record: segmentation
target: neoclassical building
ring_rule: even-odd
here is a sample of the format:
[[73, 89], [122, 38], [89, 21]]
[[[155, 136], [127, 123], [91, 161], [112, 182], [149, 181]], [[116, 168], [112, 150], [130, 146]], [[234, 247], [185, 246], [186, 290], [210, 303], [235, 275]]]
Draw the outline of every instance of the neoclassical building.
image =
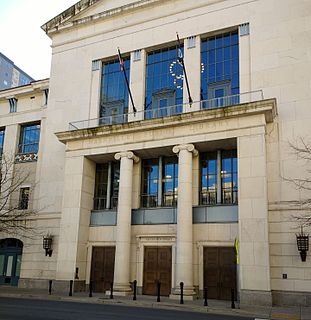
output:
[[[82, 0], [41, 27], [52, 40], [51, 79], [0, 92], [0, 118], [3, 134], [3, 150], [16, 154], [16, 165], [32, 169], [35, 182], [21, 187], [20, 198], [25, 200], [25, 190], [30, 193], [29, 204], [39, 211], [32, 221], [41, 232], [52, 236], [52, 254], [47, 256], [42, 248], [42, 238], [30, 239], [0, 234], [0, 282], [25, 287], [46, 288], [50, 278], [56, 290], [67, 290], [70, 280], [74, 280], [74, 290], [86, 290], [92, 280], [95, 292], [105, 292], [113, 282], [115, 295], [131, 294], [133, 281], [137, 279], [138, 293], [155, 296], [157, 281], [161, 282], [161, 294], [175, 298], [180, 295], [180, 283], [184, 282], [184, 295], [188, 300], [201, 296], [206, 286], [209, 299], [229, 300], [232, 288], [242, 303], [311, 305], [311, 259], [301, 260], [295, 239], [300, 226], [294, 216], [306, 214], [299, 205], [292, 205], [308, 196], [306, 190], [298, 190], [289, 180], [306, 176], [308, 164], [295, 155], [289, 144], [310, 136], [311, 98], [310, 56], [311, 4], [306, 1], [285, 0], [194, 0]], [[9, 108], [13, 102], [18, 105], [13, 113]], [[26, 139], [28, 126], [32, 134]], [[28, 149], [20, 146], [27, 143], [31, 145]]]

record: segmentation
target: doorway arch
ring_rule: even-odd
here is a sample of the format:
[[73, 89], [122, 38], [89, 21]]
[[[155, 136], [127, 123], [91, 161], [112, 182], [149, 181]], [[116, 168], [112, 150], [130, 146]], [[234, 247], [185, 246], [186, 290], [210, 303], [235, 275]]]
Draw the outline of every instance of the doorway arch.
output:
[[6, 285], [17, 286], [20, 274], [22, 253], [23, 249], [23, 242], [17, 239], [13, 238], [0, 239], [0, 285]]

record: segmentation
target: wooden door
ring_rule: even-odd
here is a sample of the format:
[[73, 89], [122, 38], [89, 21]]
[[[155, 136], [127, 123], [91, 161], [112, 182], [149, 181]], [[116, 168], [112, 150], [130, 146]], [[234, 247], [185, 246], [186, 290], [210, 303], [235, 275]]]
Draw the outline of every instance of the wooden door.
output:
[[110, 285], [113, 281], [114, 275], [115, 247], [93, 247], [92, 256], [91, 277], [91, 281], [93, 281], [93, 288], [94, 292], [104, 292], [110, 289]]
[[157, 295], [157, 289], [156, 285], [159, 280], [161, 283], [161, 295], [166, 296], [170, 295], [171, 285], [171, 276], [172, 260], [172, 256], [171, 247], [145, 247], [144, 256], [144, 271], [143, 290], [143, 294], [150, 295]]
[[231, 300], [231, 289], [234, 289], [236, 293], [236, 256], [234, 247], [204, 247], [204, 287], [206, 287], [208, 292], [208, 299]]

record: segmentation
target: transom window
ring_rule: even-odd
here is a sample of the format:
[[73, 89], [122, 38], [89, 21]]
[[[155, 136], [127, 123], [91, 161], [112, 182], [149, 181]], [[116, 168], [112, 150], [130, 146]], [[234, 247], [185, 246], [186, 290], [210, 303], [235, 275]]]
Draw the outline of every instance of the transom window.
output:
[[[175, 46], [173, 47], [158, 50], [148, 53], [147, 57], [146, 74], [145, 116], [146, 119], [168, 116], [182, 112], [183, 94], [183, 69], [178, 60], [178, 50]], [[180, 49], [183, 53], [183, 48]]]
[[36, 123], [37, 124], [30, 124], [21, 126], [21, 130], [19, 148], [18, 150], [19, 154], [33, 153], [37, 153], [39, 148], [40, 132], [40, 124]]
[[223, 106], [238, 103], [238, 96], [225, 99], [226, 96], [239, 95], [239, 53], [238, 32], [236, 31], [231, 32], [211, 37], [202, 41], [201, 54], [201, 63], [202, 67], [201, 82], [201, 100], [212, 100], [209, 105], [206, 103], [202, 105], [207, 108]]
[[[103, 121], [105, 124], [120, 123], [124, 122], [126, 119], [122, 116], [128, 112], [128, 102], [129, 96], [123, 71], [121, 69], [120, 63], [118, 59], [111, 61], [103, 64], [102, 77], [101, 93], [100, 104], [100, 117], [104, 117]], [[128, 80], [130, 76], [130, 58], [123, 58], [124, 67]]]

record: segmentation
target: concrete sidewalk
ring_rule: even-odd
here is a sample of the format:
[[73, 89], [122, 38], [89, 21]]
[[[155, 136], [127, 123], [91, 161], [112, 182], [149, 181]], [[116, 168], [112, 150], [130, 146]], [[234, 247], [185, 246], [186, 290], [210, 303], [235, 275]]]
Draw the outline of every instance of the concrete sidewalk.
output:
[[238, 302], [236, 305], [236, 309], [231, 309], [231, 301], [221, 301], [209, 300], [206, 308], [203, 301], [204, 300], [184, 301], [183, 305], [179, 304], [179, 301], [173, 300], [166, 297], [162, 297], [160, 302], [156, 301], [157, 297], [138, 295], [136, 301], [133, 301], [133, 296], [123, 297], [116, 296], [112, 299], [107, 295], [100, 293], [93, 293], [93, 297], [90, 298], [86, 292], [74, 292], [71, 297], [67, 294], [52, 292], [52, 296], [48, 294], [48, 290], [24, 289], [13, 287], [0, 286], [0, 297], [6, 297], [32, 299], [57, 300], [84, 303], [115, 304], [135, 307], [156, 308], [191, 311], [196, 312], [217, 314], [230, 315], [235, 315], [248, 317], [252, 317], [258, 319], [274, 319], [297, 320], [311, 320], [311, 307], [268, 307], [250, 306], [239, 308]]

